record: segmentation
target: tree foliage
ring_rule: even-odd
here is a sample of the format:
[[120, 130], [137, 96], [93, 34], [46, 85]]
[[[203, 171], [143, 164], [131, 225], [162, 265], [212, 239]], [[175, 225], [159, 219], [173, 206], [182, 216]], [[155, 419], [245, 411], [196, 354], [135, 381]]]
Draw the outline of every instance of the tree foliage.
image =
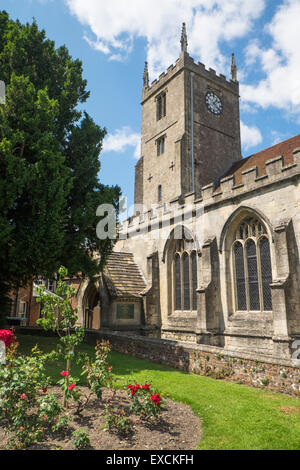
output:
[[35, 21], [31, 24], [22, 25], [19, 21], [12, 21], [4, 10], [0, 15], [0, 79], [6, 83], [6, 105], [0, 105], [0, 305], [7, 290], [26, 282], [35, 275], [51, 276], [63, 263], [72, 275], [78, 272], [92, 276], [99, 270], [96, 262], [90, 255], [93, 250], [99, 250], [104, 257], [110, 251], [112, 241], [100, 241], [96, 235], [96, 208], [103, 203], [113, 203], [116, 208], [120, 192], [118, 187], [107, 187], [97, 180], [100, 169], [99, 155], [106, 130], [98, 126], [87, 113], [81, 113], [78, 108], [89, 96], [82, 74], [82, 62], [72, 59], [65, 45], [56, 49], [54, 42], [46, 38], [45, 31], [40, 31]]

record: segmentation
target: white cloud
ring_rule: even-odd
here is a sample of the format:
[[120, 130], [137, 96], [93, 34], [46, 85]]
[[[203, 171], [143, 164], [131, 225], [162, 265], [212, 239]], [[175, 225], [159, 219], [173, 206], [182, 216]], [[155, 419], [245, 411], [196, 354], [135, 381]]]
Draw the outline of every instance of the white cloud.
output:
[[132, 132], [129, 126], [125, 126], [117, 130], [113, 133], [106, 136], [104, 140], [103, 147], [103, 152], [117, 152], [122, 153], [129, 147], [134, 147], [134, 158], [140, 158], [140, 152], [141, 138], [140, 134]]
[[242, 37], [250, 31], [254, 20], [260, 16], [265, 6], [266, 0], [153, 0], [149, 3], [145, 0], [111, 0], [107, 2], [101, 2], [97, 0], [65, 0], [72, 14], [76, 16], [82, 24], [90, 28], [90, 36], [86, 38], [90, 45], [108, 55], [111, 60], [119, 60], [127, 56], [132, 50], [134, 39], [139, 38], [145, 38], [147, 42], [147, 58], [149, 63], [151, 79], [156, 78], [162, 71], [176, 60], [179, 54], [179, 44], [182, 22], [186, 21], [188, 32], [189, 52], [210, 67], [214, 67], [220, 72], [228, 71], [228, 58], [223, 57], [219, 47], [221, 42], [229, 42], [234, 39]]
[[272, 146], [277, 144], [285, 140], [289, 137], [289, 135], [288, 133], [284, 133], [276, 131], [271, 131], [271, 133], [270, 133], [273, 139], [271, 144]]
[[262, 142], [262, 136], [260, 131], [257, 127], [253, 126], [248, 126], [242, 122], [241, 123], [241, 137], [242, 147], [246, 152], [249, 148], [254, 147]]
[[262, 48], [257, 39], [249, 44], [246, 50], [247, 61], [248, 65], [260, 65], [265, 75], [263, 79], [256, 85], [252, 85], [246, 84], [241, 86], [241, 94], [245, 100], [251, 103], [255, 103], [265, 109], [271, 106], [286, 110], [290, 113], [299, 113], [300, 109], [300, 29], [299, 25], [300, 11], [300, 0], [285, 0], [277, 10], [271, 22], [265, 27], [265, 31], [271, 36], [271, 48]]
[[241, 98], [240, 101], [240, 111], [251, 114], [253, 114], [257, 113], [258, 110], [257, 105], [251, 104], [253, 103], [249, 104], [249, 103], [245, 101]]

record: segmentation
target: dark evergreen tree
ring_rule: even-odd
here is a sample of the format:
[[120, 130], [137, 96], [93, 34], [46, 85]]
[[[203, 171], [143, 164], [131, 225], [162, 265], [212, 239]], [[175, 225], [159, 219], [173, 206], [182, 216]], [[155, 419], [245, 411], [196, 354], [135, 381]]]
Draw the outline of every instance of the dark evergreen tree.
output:
[[120, 190], [117, 186], [109, 187], [100, 183], [98, 179], [100, 168], [99, 156], [106, 130], [96, 125], [88, 114], [79, 112], [78, 105], [85, 102], [89, 95], [86, 82], [82, 77], [82, 63], [78, 60], [73, 60], [65, 46], [55, 49], [54, 42], [47, 39], [44, 31], [40, 31], [35, 21], [31, 24], [22, 25], [19, 21], [12, 21], [4, 10], [0, 15], [0, 79], [6, 83], [6, 103], [0, 106], [0, 316], [3, 311], [8, 291], [25, 283], [35, 275], [52, 276], [63, 263], [72, 275], [78, 272], [92, 276], [100, 270], [97, 262], [90, 256], [93, 250], [99, 250], [103, 260], [112, 247], [112, 240], [98, 240], [96, 233], [96, 208], [103, 203], [110, 203], [117, 207]]

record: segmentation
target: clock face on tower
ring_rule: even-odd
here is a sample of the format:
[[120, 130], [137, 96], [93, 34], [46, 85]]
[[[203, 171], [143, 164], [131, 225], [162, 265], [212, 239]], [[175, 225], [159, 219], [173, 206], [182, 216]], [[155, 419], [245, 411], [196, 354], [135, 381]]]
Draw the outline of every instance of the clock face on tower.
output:
[[212, 92], [208, 92], [206, 95], [206, 99], [205, 97], [207, 107], [209, 110], [211, 112], [216, 115], [220, 115], [222, 113], [223, 107], [221, 99], [214, 93]]

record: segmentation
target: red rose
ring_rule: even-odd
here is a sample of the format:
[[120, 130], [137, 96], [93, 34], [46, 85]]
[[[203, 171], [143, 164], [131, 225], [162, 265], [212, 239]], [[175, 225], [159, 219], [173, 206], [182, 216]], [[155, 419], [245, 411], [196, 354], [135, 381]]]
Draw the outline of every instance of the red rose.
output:
[[161, 404], [160, 403], [160, 396], [159, 394], [155, 394], [150, 397], [151, 401], [157, 405]]
[[74, 389], [76, 385], [74, 384], [70, 384], [68, 388], [69, 391], [70, 389], [70, 391]]
[[148, 384], [144, 384], [143, 386], [142, 384], [142, 388], [148, 391], [150, 390], [150, 385]]
[[27, 397], [25, 393], [24, 393], [19, 397], [23, 400], [25, 400]]
[[135, 385], [130, 387], [131, 389], [131, 396], [133, 397], [141, 387], [139, 384], [137, 384]]
[[3, 341], [6, 347], [9, 347], [13, 341], [14, 341], [15, 337], [12, 331], [10, 330], [0, 330], [0, 341]]
[[69, 375], [69, 373], [65, 371], [62, 371], [61, 374], [63, 377], [68, 377]]

